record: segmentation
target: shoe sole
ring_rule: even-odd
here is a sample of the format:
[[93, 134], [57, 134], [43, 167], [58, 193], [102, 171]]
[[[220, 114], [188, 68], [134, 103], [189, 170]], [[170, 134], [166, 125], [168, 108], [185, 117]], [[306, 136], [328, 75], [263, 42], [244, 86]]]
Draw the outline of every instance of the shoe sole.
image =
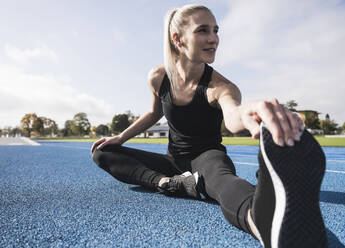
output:
[[275, 207], [269, 240], [263, 240], [265, 247], [280, 248], [284, 248], [301, 247], [306, 248], [327, 247], [327, 240], [325, 228], [319, 205], [319, 196], [320, 188], [325, 171], [325, 156], [321, 148], [317, 142], [309, 132], [305, 130], [302, 134], [299, 141], [292, 147], [285, 146], [281, 147], [275, 144], [269, 131], [261, 123], [260, 147], [261, 153], [264, 160], [264, 164], [260, 163], [260, 167], [265, 166], [268, 168], [259, 168], [268, 172], [273, 184], [275, 201]]

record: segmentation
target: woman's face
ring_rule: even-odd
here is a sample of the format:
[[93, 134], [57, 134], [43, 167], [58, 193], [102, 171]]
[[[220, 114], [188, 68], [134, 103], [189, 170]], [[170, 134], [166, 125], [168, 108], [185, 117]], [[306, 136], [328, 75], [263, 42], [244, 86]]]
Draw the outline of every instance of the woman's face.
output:
[[214, 62], [215, 58], [216, 50], [218, 46], [219, 42], [218, 31], [219, 28], [216, 21], [214, 16], [208, 11], [201, 10], [194, 13], [190, 16], [189, 23], [190, 24], [186, 25], [182, 31], [180, 50], [181, 54], [185, 55], [188, 59], [194, 62], [209, 63]]

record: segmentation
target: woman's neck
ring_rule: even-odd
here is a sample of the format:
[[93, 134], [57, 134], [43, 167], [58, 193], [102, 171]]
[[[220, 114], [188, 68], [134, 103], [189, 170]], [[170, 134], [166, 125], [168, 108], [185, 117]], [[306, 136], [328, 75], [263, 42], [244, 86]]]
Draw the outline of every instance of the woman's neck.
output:
[[203, 74], [205, 65], [204, 63], [193, 63], [189, 60], [181, 60], [181, 59], [177, 61], [176, 66], [177, 73], [181, 80], [177, 80], [177, 81], [181, 86], [184, 85], [196, 82], [200, 82], [199, 81]]

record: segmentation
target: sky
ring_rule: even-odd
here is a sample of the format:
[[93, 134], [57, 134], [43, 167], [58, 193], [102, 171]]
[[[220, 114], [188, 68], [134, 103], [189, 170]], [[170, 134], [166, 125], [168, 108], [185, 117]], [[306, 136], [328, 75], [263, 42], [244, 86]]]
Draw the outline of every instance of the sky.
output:
[[171, 0], [167, 1], [153, 0], [112, 1], [52, 0], [16, 0], [10, 1], [0, 0], [0, 128], [19, 126], [21, 118], [29, 112], [55, 120], [59, 128], [63, 128], [66, 120], [71, 120], [76, 113], [85, 112], [93, 126], [110, 123], [114, 115], [124, 113], [129, 110], [136, 115], [141, 115], [150, 110], [152, 98], [147, 81], [147, 75], [151, 68], [163, 64], [163, 22], [165, 14], [169, 9], [193, 3], [203, 4], [211, 9], [218, 22], [220, 42], [215, 61], [211, 66], [239, 87], [242, 93], [243, 102], [259, 99], [269, 99], [276, 98], [282, 103], [292, 100], [297, 101], [299, 110], [315, 110], [321, 113], [321, 120], [327, 114], [341, 126], [345, 121], [345, 0], [310, 0], [306, 1], [294, 0], [229, 0], [187, 1]]

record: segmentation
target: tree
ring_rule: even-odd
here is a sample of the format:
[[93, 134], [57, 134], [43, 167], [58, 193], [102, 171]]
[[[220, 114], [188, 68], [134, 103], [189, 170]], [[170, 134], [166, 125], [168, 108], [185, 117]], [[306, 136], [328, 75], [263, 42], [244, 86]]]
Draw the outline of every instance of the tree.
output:
[[295, 100], [291, 100], [289, 101], [285, 104], [283, 105], [291, 111], [296, 111], [296, 107], [298, 106], [297, 102]]
[[76, 114], [71, 122], [71, 127], [72, 133], [79, 136], [88, 135], [90, 131], [90, 128], [91, 126], [86, 113], [81, 112]]
[[127, 114], [118, 114], [120, 115], [115, 115], [112, 120], [111, 127], [111, 131], [115, 133], [119, 133], [126, 129], [130, 124], [129, 119]]
[[96, 137], [97, 136], [96, 133], [96, 127], [95, 126], [91, 126], [90, 129], [90, 131], [89, 136], [92, 137]]
[[43, 122], [43, 131], [42, 135], [46, 136], [47, 135], [54, 136], [52, 135], [57, 134], [58, 127], [55, 121], [49, 118], [45, 117], [39, 117]]
[[307, 114], [305, 121], [305, 126], [310, 129], [320, 129], [320, 121], [317, 117], [310, 115], [309, 117]]
[[21, 135], [21, 129], [18, 127], [14, 127], [16, 128], [10, 128], [9, 133], [9, 135], [14, 137], [18, 135]]
[[1, 135], [4, 136], [10, 135], [11, 127], [4, 127], [1, 131]]
[[131, 125], [134, 121], [135, 117], [133, 113], [129, 110], [124, 113], [128, 116], [128, 120]]
[[344, 133], [345, 131], [345, 121], [342, 126], [342, 129]]
[[56, 134], [58, 129], [56, 123], [51, 119], [43, 116], [39, 117], [34, 113], [29, 113], [31, 114], [25, 114], [21, 121], [21, 131], [25, 136], [29, 136], [33, 135], [38, 136], [42, 136]]
[[323, 130], [325, 134], [333, 134], [337, 129], [338, 124], [336, 123], [332, 120], [327, 120], [327, 119], [325, 120], [321, 120], [320, 122], [320, 126], [322, 130]]
[[97, 136], [108, 136], [109, 134], [109, 127], [103, 124], [99, 124], [101, 125], [97, 126], [95, 131]]
[[36, 114], [35, 113], [31, 113], [29, 114], [25, 114], [23, 118], [21, 120], [21, 129], [24, 135], [30, 137], [32, 131], [34, 131], [34, 123], [36, 128], [39, 127], [39, 124], [34, 122], [38, 119], [36, 118], [38, 118]]
[[71, 122], [73, 121], [69, 120], [66, 120], [64, 124], [64, 128], [60, 130], [61, 135], [64, 137], [72, 136], [73, 134], [71, 128]]
[[44, 131], [43, 120], [39, 117], [35, 119], [33, 123], [32, 131], [35, 137], [36, 136], [42, 136]]

